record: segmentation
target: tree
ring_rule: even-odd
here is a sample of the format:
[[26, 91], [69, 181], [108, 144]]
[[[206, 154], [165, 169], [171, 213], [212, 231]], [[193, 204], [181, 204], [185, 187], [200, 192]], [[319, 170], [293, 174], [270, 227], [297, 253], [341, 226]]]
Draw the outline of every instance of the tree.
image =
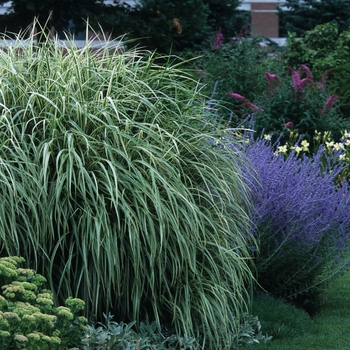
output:
[[[86, 25], [86, 20], [89, 19], [90, 25], [97, 25], [99, 16], [103, 11], [105, 5], [103, 0], [29, 0], [12, 0], [12, 4], [9, 12], [2, 16], [0, 20], [0, 30], [3, 31], [17, 32], [21, 29], [26, 29], [36, 18], [39, 24], [48, 28], [53, 27], [59, 32], [64, 30], [77, 31], [83, 29]], [[0, 0], [0, 5], [8, 1]]]
[[278, 7], [278, 11], [280, 20], [280, 31], [281, 36], [286, 36], [288, 32], [294, 32], [299, 36], [309, 30], [313, 29], [316, 25], [331, 22], [337, 22], [340, 32], [349, 28], [350, 22], [350, 0], [305, 0], [301, 2], [298, 0], [286, 0], [286, 3]]
[[155, 49], [161, 52], [179, 52], [187, 50], [195, 50], [199, 49], [220, 29], [226, 37], [234, 36], [241, 28], [244, 22], [241, 12], [237, 9], [242, 0], [227, 0], [223, 1], [213, 0], [188, 0], [180, 2], [178, 1], [156, 0], [140, 0], [133, 15], [132, 27], [130, 27], [131, 35], [135, 38], [145, 38], [139, 41], [148, 48]]
[[209, 14], [208, 19], [211, 29], [216, 31], [221, 30], [225, 38], [235, 36], [248, 21], [248, 12], [246, 11], [237, 10], [242, 1], [240, 0], [231, 0], [227, 1], [217, 0], [203, 0], [204, 3], [208, 5], [209, 9]]

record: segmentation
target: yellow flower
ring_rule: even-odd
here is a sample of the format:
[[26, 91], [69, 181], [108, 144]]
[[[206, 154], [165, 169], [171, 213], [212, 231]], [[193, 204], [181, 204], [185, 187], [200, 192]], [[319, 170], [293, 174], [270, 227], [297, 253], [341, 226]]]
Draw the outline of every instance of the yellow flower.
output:
[[327, 142], [326, 140], [326, 146], [328, 149], [333, 147], [334, 145], [334, 141]]
[[298, 146], [297, 146], [295, 147], [294, 148], [295, 151], [298, 155], [302, 150], [302, 148]]
[[285, 154], [287, 151], [287, 146], [285, 145], [281, 146], [278, 147], [278, 152], [281, 153]]
[[349, 139], [350, 137], [350, 133], [346, 130], [345, 129], [343, 136], [344, 139]]
[[344, 149], [344, 145], [341, 143], [336, 143], [333, 145], [334, 149], [334, 150], [339, 151], [337, 150]]
[[303, 151], [307, 151], [309, 150], [308, 146], [309, 148], [309, 142], [307, 140], [303, 140], [301, 143], [302, 149]]
[[265, 134], [264, 137], [265, 140], [271, 140], [271, 134]]

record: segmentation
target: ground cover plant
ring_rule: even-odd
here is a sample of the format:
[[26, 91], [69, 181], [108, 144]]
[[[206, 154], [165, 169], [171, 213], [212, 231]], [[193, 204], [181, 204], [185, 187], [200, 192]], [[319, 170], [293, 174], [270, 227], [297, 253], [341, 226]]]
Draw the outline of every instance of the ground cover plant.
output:
[[1, 254], [21, 255], [40, 273], [46, 276], [56, 301], [71, 295], [85, 300], [85, 316], [100, 320], [103, 312], [116, 314], [116, 322], [136, 322], [137, 328], [143, 320], [155, 321], [160, 330], [162, 324], [179, 336], [195, 337], [203, 346], [218, 348], [232, 344], [237, 330], [237, 319], [246, 308], [247, 292], [251, 283], [250, 256], [247, 243], [254, 244], [247, 212], [248, 192], [235, 161], [216, 151], [207, 141], [217, 139], [221, 134], [206, 119], [204, 104], [199, 97], [197, 84], [179, 64], [173, 64], [170, 58], [158, 60], [155, 54], [134, 49], [126, 50], [116, 44], [93, 51], [88, 47], [81, 49], [70, 47], [63, 49], [57, 40], [35, 43], [32, 36], [25, 46], [19, 40], [6, 50], [0, 51], [0, 242]]

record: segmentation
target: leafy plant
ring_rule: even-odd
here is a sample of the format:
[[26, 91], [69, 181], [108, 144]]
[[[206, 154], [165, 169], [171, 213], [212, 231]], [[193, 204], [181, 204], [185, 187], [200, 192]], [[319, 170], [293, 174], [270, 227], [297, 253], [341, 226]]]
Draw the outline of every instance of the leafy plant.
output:
[[281, 25], [280, 36], [285, 36], [289, 32], [295, 33], [299, 36], [308, 31], [314, 29], [318, 25], [331, 22], [336, 24], [341, 30], [347, 30], [349, 26], [350, 5], [349, 1], [339, 0], [305, 0], [301, 2], [298, 0], [285, 0], [282, 5], [277, 7]]
[[[317, 150], [317, 145], [313, 143], [313, 137], [315, 130], [322, 132], [331, 132], [335, 138], [341, 138], [341, 131], [347, 129], [350, 125], [348, 120], [343, 117], [338, 108], [339, 96], [335, 94], [330, 95], [325, 87], [328, 71], [325, 72], [318, 82], [314, 81], [313, 75], [306, 65], [300, 63], [298, 71], [290, 67], [289, 69], [291, 76], [282, 76], [265, 72], [266, 81], [264, 93], [254, 100], [254, 104], [250, 103], [245, 97], [235, 93], [229, 94], [237, 102], [237, 107], [247, 114], [254, 112], [254, 128], [259, 136], [263, 132], [267, 134], [271, 134], [274, 142], [278, 137], [283, 144], [288, 137], [289, 132], [292, 131], [302, 136], [310, 145], [309, 149], [311, 153]], [[284, 135], [280, 136], [283, 131]]]
[[294, 33], [289, 33], [286, 48], [286, 52], [284, 57], [286, 64], [295, 67], [300, 63], [306, 63], [317, 80], [322, 78], [323, 72], [329, 70], [329, 76], [327, 80], [328, 90], [333, 94], [338, 94], [341, 98], [340, 108], [345, 117], [349, 118], [350, 114], [350, 107], [349, 78], [350, 66], [348, 61], [350, 42], [350, 30], [340, 31], [339, 27], [334, 23], [326, 23], [317, 26], [313, 29], [306, 32], [303, 36], [298, 39]]
[[214, 89], [214, 97], [217, 102], [215, 107], [218, 111], [218, 115], [225, 117], [226, 121], [230, 118], [232, 111], [236, 114], [233, 117], [232, 124], [235, 125], [241, 121], [242, 111], [236, 107], [235, 101], [229, 95], [230, 91], [238, 92], [250, 100], [254, 100], [256, 96], [260, 95], [265, 89], [265, 84], [264, 71], [271, 69], [278, 69], [281, 64], [278, 60], [278, 56], [275, 58], [269, 58], [269, 49], [260, 47], [262, 38], [254, 37], [250, 37], [248, 32], [243, 29], [234, 39], [229, 40], [219, 31], [210, 43], [210, 47], [203, 50], [202, 55], [199, 59], [194, 61], [195, 68], [201, 80], [205, 85], [202, 91], [204, 95], [211, 96]]
[[85, 325], [87, 321], [84, 317], [78, 316], [80, 312], [84, 309], [84, 302], [78, 299], [68, 298], [64, 306], [53, 307], [53, 297], [51, 291], [42, 288], [46, 280], [43, 276], [36, 274], [33, 270], [17, 266], [25, 261], [23, 258], [14, 256], [0, 258], [0, 283], [1, 287], [0, 298], [0, 341], [1, 349], [6, 350], [22, 349], [33, 350], [55, 349], [60, 350], [67, 349], [67, 345], [81, 345], [81, 339], [87, 329]]
[[181, 55], [185, 52], [200, 50], [203, 43], [215, 32], [221, 28], [226, 36], [232, 36], [242, 27], [247, 17], [247, 13], [237, 10], [240, 1], [236, 0], [223, 0], [219, 2], [215, 0], [188, 0], [179, 2], [177, 1], [153, 0], [140, 0], [136, 5], [136, 9], [132, 17], [133, 21], [126, 31], [136, 40], [149, 49], [168, 54], [169, 52], [176, 53]]
[[148, 325], [141, 322], [139, 334], [133, 329], [134, 323], [125, 324], [122, 322], [118, 323], [112, 320], [114, 316], [110, 315], [104, 315], [105, 319], [105, 323], [99, 323], [96, 325], [88, 326], [89, 330], [83, 340], [84, 350], [92, 350], [113, 349], [111, 350], [124, 349], [166, 349], [170, 347], [180, 349], [191, 349], [198, 348], [199, 344], [195, 342], [195, 338], [181, 337], [177, 336], [168, 332], [159, 332], [157, 324], [155, 323]]
[[[251, 213], [259, 246], [251, 248], [255, 256], [258, 285], [273, 296], [290, 300], [312, 313], [317, 309], [319, 298], [325, 285], [343, 273], [349, 264], [349, 237], [350, 219], [348, 214], [350, 204], [348, 184], [345, 180], [337, 187], [334, 182], [344, 165], [340, 162], [326, 170], [323, 161], [324, 153], [322, 147], [317, 154], [300, 158], [294, 151], [287, 157], [275, 153], [268, 140], [260, 139], [254, 140], [251, 131], [242, 144], [248, 160], [243, 166], [246, 181], [254, 191], [252, 198], [255, 210]], [[252, 168], [256, 173], [252, 175]]]
[[228, 317], [228, 311], [237, 316], [246, 309], [245, 296], [252, 279], [247, 241], [255, 240], [251, 234], [249, 217], [245, 209], [248, 201], [248, 190], [233, 161], [216, 152], [207, 141], [216, 140], [222, 134], [213, 128], [205, 115], [205, 106], [199, 97], [197, 84], [180, 64], [173, 64], [168, 56], [159, 58], [154, 54], [137, 49], [123, 50], [123, 46], [102, 46], [97, 51], [89, 46], [79, 49], [72, 46], [63, 49], [58, 41], [48, 39], [45, 45], [36, 46], [32, 39], [26, 47], [19, 40], [8, 50], [0, 51], [0, 100], [2, 111], [0, 122], [0, 246], [3, 252], [21, 254], [29, 261], [33, 261], [36, 269], [47, 276], [51, 289], [58, 301], [71, 295], [85, 300], [85, 315], [97, 320], [110, 311], [118, 315], [117, 321], [136, 321], [136, 328], [143, 319], [155, 320], [158, 325], [172, 325], [177, 335], [190, 334], [214, 348], [230, 342], [237, 324]]
[[[35, 22], [40, 22], [42, 27], [47, 23], [49, 28], [54, 27], [56, 31], [69, 30], [77, 32], [84, 29], [86, 26], [86, 22], [89, 18], [90, 25], [94, 24], [97, 28], [99, 20], [102, 19], [106, 6], [103, 0], [76, 0], [73, 2], [69, 0], [63, 0], [59, 1], [53, 0], [47, 0], [44, 2], [37, 0], [11, 0], [9, 11], [1, 15], [0, 24], [1, 31], [5, 31], [18, 33]], [[8, 1], [1, 0], [0, 3], [2, 5]]]
[[[147, 324], [141, 322], [139, 334], [132, 328], [133, 323], [127, 324], [114, 322], [112, 315], [104, 315], [106, 322], [91, 326], [88, 326], [89, 330], [83, 340], [84, 346], [83, 350], [95, 350], [110, 349], [114, 350], [121, 349], [156, 349], [160, 350], [165, 349], [201, 349], [200, 341], [194, 338], [184, 335], [180, 337], [170, 331], [166, 330], [159, 332], [157, 323]], [[263, 335], [260, 323], [257, 316], [253, 317], [247, 313], [244, 313], [236, 320], [238, 332], [233, 335], [233, 345], [229, 349], [234, 349], [245, 344], [254, 344], [265, 343], [271, 340], [272, 336]]]

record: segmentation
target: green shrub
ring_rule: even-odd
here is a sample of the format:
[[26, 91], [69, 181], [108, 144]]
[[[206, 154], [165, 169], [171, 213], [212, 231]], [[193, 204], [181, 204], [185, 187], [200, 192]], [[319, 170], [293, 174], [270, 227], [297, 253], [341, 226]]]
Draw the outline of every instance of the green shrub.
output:
[[251, 280], [247, 242], [253, 239], [249, 229], [250, 222], [246, 211], [248, 194], [237, 166], [238, 157], [229, 160], [210, 146], [220, 135], [207, 120], [204, 104], [198, 94], [198, 85], [179, 64], [172, 64], [169, 57], [158, 58], [155, 54], [136, 49], [122, 50], [122, 46], [105, 46], [94, 52], [90, 47], [62, 49], [56, 40], [44, 42], [38, 48], [31, 40], [25, 47], [18, 41], [6, 51], [0, 51], [0, 103], [2, 110], [0, 122], [0, 246], [3, 251], [24, 256], [27, 261], [33, 261], [36, 269], [47, 276], [51, 289], [59, 300], [71, 295], [82, 299], [86, 302], [85, 313], [99, 320], [103, 313], [113, 312], [123, 322], [136, 321], [136, 328], [145, 319], [172, 326], [179, 336], [186, 334], [199, 338], [214, 348], [230, 342], [237, 325], [229, 316], [229, 312], [238, 317], [245, 308], [245, 296]]
[[198, 75], [205, 86], [202, 92], [205, 95], [210, 96], [214, 90], [214, 99], [219, 103], [214, 107], [218, 109], [218, 115], [225, 116], [226, 121], [234, 111], [233, 126], [241, 121], [242, 111], [236, 107], [235, 101], [228, 95], [231, 92], [237, 92], [252, 101], [258, 96], [264, 92], [266, 84], [264, 76], [264, 72], [268, 70], [277, 71], [283, 66], [279, 60], [279, 56], [269, 57], [270, 49], [261, 47], [262, 38], [256, 37], [250, 37], [243, 31], [233, 39], [229, 40], [223, 36], [220, 41], [219, 33], [208, 49], [204, 49], [200, 58], [194, 62]]
[[311, 153], [317, 150], [318, 144], [313, 144], [313, 137], [316, 129], [320, 133], [331, 132], [338, 140], [341, 136], [341, 131], [346, 130], [350, 125], [350, 120], [344, 118], [339, 110], [339, 96], [334, 94], [330, 94], [326, 86], [327, 74], [326, 71], [319, 81], [315, 81], [311, 72], [306, 65], [300, 63], [298, 71], [290, 67], [288, 75], [280, 75], [265, 72], [266, 81], [264, 85], [265, 91], [260, 95], [256, 97], [253, 105], [245, 96], [235, 93], [229, 94], [232, 100], [236, 101], [236, 108], [239, 108], [244, 114], [254, 113], [254, 129], [259, 137], [263, 131], [266, 134], [271, 134], [273, 143], [278, 137], [283, 144], [288, 139], [290, 131], [297, 133], [303, 137], [310, 145], [309, 149]]
[[54, 307], [53, 297], [51, 291], [42, 288], [46, 280], [43, 276], [30, 269], [18, 267], [24, 262], [23, 258], [13, 256], [0, 258], [0, 346], [2, 350], [10, 350], [19, 349], [36, 350], [53, 349], [62, 350], [67, 349], [67, 345], [80, 345], [82, 337], [87, 330], [85, 324], [88, 320], [77, 315], [84, 309], [84, 302], [78, 299], [68, 298], [64, 306]]
[[350, 94], [349, 90], [350, 64], [348, 59], [350, 47], [350, 30], [339, 33], [338, 25], [334, 23], [325, 23], [327, 24], [318, 25], [313, 29], [305, 33], [301, 38], [297, 38], [295, 34], [289, 32], [286, 48], [286, 53], [284, 57], [286, 64], [295, 68], [298, 64], [302, 63], [307, 64], [317, 80], [321, 78], [322, 74], [329, 69], [334, 69], [329, 72], [328, 82], [328, 86], [330, 93], [339, 95], [341, 98], [340, 108], [345, 117], [350, 118]]
[[158, 52], [167, 54], [170, 52], [182, 55], [184, 52], [200, 50], [204, 42], [216, 31], [221, 28], [225, 35], [229, 36], [233, 36], [238, 29], [245, 23], [248, 15], [247, 11], [241, 11], [237, 10], [240, 0], [221, 0], [218, 4], [218, 0], [188, 0], [182, 1], [150, 0], [140, 0], [129, 17], [131, 21], [122, 29], [127, 32], [144, 47], [151, 50], [157, 50]]

